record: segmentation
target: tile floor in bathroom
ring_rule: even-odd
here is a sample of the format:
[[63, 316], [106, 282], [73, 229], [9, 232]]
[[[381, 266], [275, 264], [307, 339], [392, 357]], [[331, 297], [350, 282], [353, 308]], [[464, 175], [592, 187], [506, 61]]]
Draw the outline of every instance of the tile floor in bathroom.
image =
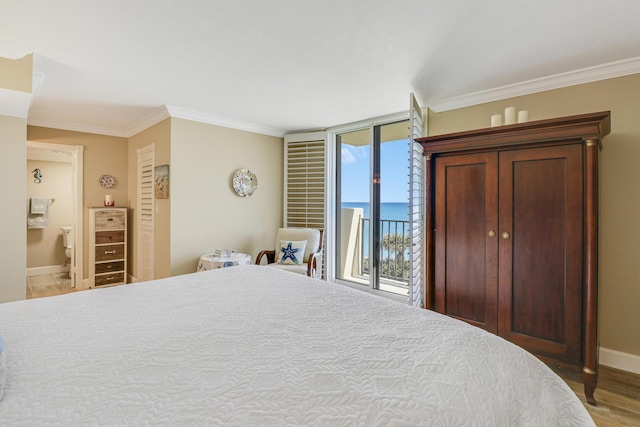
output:
[[26, 290], [26, 295], [27, 299], [59, 295], [74, 292], [77, 290], [71, 287], [71, 281], [66, 272], [60, 273], [41, 275], [27, 277]]

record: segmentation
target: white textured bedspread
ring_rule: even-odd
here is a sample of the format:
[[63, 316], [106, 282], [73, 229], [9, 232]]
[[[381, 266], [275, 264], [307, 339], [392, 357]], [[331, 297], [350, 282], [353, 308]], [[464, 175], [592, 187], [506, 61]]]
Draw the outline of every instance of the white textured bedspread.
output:
[[8, 368], [6, 390], [0, 404], [0, 426], [80, 425], [125, 426], [362, 426], [594, 426], [586, 410], [561, 379], [529, 353], [489, 333], [430, 311], [418, 309], [355, 290], [266, 267], [239, 266], [149, 282], [0, 305], [0, 334], [5, 338]]

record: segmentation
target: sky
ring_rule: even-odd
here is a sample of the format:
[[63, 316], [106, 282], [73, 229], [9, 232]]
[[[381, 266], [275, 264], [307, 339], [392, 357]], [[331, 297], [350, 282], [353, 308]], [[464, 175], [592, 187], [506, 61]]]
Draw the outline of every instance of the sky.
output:
[[[383, 143], [381, 150], [381, 203], [400, 202], [408, 203], [408, 139]], [[342, 202], [365, 202], [369, 201], [370, 165], [370, 146], [352, 146], [344, 144], [342, 148]]]

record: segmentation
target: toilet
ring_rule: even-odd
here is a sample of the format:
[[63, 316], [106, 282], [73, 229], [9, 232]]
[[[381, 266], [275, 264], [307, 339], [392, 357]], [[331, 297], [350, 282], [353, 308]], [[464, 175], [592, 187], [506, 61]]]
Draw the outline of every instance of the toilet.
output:
[[70, 236], [71, 230], [72, 228], [69, 226], [62, 226], [61, 229], [63, 233], [63, 245], [65, 248], [65, 255], [69, 258], [71, 258], [72, 250], [72, 244], [73, 242]]

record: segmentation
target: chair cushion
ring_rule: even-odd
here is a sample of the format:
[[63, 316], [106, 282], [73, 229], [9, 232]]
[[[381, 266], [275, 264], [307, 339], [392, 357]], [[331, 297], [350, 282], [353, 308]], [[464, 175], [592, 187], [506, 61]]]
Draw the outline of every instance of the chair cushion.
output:
[[305, 253], [305, 249], [307, 244], [307, 240], [297, 241], [293, 241], [281, 240], [280, 242], [278, 255], [276, 259], [276, 263], [281, 264], [292, 264], [299, 265], [303, 264], [303, 261]]
[[307, 242], [304, 254], [303, 262], [308, 263], [309, 256], [312, 252], [316, 252], [320, 246], [320, 232], [318, 229], [306, 228], [280, 228], [277, 233], [274, 246], [277, 255], [281, 247], [279, 245], [281, 240], [292, 241], [301, 241], [303, 240]]
[[288, 264], [290, 265], [284, 264], [272, 263], [274, 264], [268, 264], [269, 267], [281, 269], [281, 270], [290, 272], [305, 275], [306, 277], [307, 271], [307, 266], [306, 264], [298, 265]]

